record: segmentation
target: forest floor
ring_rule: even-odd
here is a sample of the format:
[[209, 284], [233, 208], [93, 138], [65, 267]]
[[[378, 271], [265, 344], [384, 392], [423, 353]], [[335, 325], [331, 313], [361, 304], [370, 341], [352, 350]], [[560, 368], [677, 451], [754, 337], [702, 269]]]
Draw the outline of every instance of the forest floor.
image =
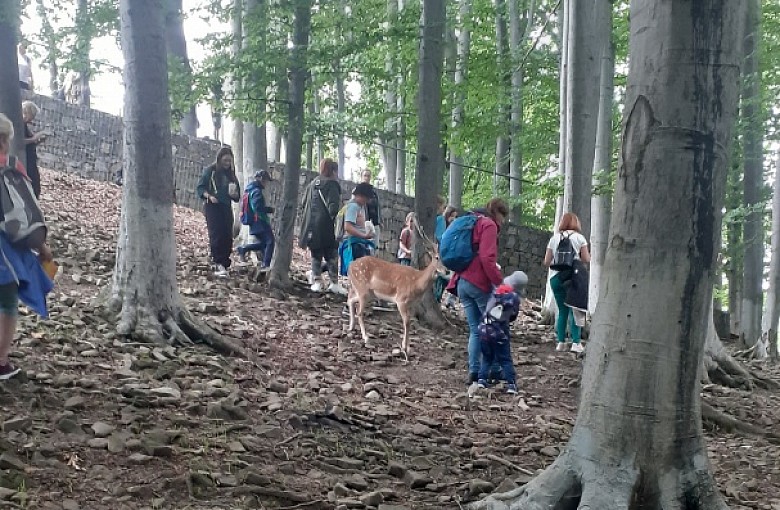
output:
[[[120, 198], [120, 187], [43, 171], [43, 205], [50, 221], [53, 250], [63, 268], [50, 301], [51, 318], [41, 321], [23, 310], [13, 360], [25, 370], [18, 378], [0, 384], [0, 507], [47, 509], [287, 509], [376, 508], [386, 510], [434, 508], [455, 509], [487, 492], [512, 489], [552, 462], [567, 441], [574, 421], [581, 361], [572, 353], [555, 353], [550, 328], [539, 325], [531, 302], [515, 327], [514, 354], [518, 370], [520, 393], [512, 398], [496, 388], [470, 401], [465, 395], [465, 321], [451, 314], [449, 330], [435, 334], [414, 323], [409, 364], [390, 353], [400, 337], [400, 320], [395, 312], [376, 312], [366, 320], [376, 345], [370, 350], [344, 329], [343, 298], [312, 294], [304, 283], [303, 253], [295, 253], [296, 291], [288, 296], [275, 293], [239, 274], [224, 282], [208, 277], [205, 224], [200, 213], [178, 207], [175, 212], [179, 258], [178, 274], [183, 298], [196, 315], [246, 348], [253, 359], [224, 358], [205, 347], [175, 348], [125, 343], [98, 312], [97, 293], [111, 281]], [[780, 510], [780, 447], [760, 439], [707, 430], [709, 453], [719, 486], [733, 509]], [[702, 394], [714, 406], [748, 422], [780, 432], [780, 395], [759, 391], [749, 392], [710, 386]], [[780, 381], [779, 368], [753, 362], [753, 368]]]

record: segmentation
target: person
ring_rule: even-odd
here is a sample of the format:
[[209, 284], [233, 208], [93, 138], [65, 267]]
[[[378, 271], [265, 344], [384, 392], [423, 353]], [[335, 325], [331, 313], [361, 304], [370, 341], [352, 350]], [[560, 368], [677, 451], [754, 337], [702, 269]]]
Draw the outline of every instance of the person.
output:
[[[582, 353], [584, 349], [581, 344], [581, 329], [575, 322], [574, 315], [565, 303], [567, 291], [565, 282], [570, 276], [563, 272], [550, 269], [550, 285], [558, 310], [556, 322], [556, 337], [557, 341], [556, 352], [565, 350], [566, 333], [568, 324], [572, 339], [571, 352]], [[579, 260], [586, 264], [591, 261], [586, 238], [581, 233], [581, 224], [577, 215], [567, 211], [560, 220], [557, 231], [551, 238], [547, 246], [544, 259], [544, 265], [550, 268], [555, 253], [561, 240], [565, 236], [570, 240], [574, 253], [575, 260]]]
[[414, 212], [411, 212], [407, 214], [404, 227], [400, 235], [399, 244], [399, 248], [397, 253], [397, 257], [401, 265], [407, 266], [411, 266], [412, 260], [412, 252], [413, 230], [416, 216]]
[[238, 202], [240, 195], [239, 184], [233, 166], [234, 158], [232, 150], [227, 147], [221, 147], [217, 153], [215, 162], [205, 168], [196, 188], [196, 195], [204, 200], [204, 210], [208, 231], [211, 257], [213, 264], [214, 275], [220, 278], [225, 278], [229, 276], [228, 269], [230, 267], [233, 237], [233, 225], [234, 219], [231, 207], [231, 202]]
[[263, 191], [273, 179], [268, 171], [264, 170], [255, 171], [253, 180], [247, 184], [244, 192], [248, 215], [247, 222], [251, 238], [249, 243], [237, 247], [237, 252], [242, 262], [247, 262], [247, 254], [253, 251], [262, 252], [261, 268], [266, 269], [270, 267], [275, 247], [275, 240], [273, 231], [268, 214], [274, 213], [274, 208], [266, 205]]
[[435, 220], [435, 224], [434, 237], [437, 244], [439, 244], [447, 226], [444, 214], [445, 208], [445, 199], [441, 196], [437, 196], [437, 215]]
[[480, 370], [481, 347], [480, 347], [478, 331], [480, 320], [483, 315], [493, 287], [502, 283], [503, 278], [497, 263], [498, 235], [509, 211], [507, 205], [502, 199], [494, 198], [488, 202], [485, 209], [473, 211], [478, 217], [473, 229], [472, 237], [476, 250], [476, 255], [464, 271], [453, 276], [447, 289], [455, 292], [462, 303], [469, 327], [468, 352], [468, 385], [477, 381]]
[[25, 145], [26, 151], [27, 173], [33, 187], [36, 198], [40, 198], [41, 189], [40, 176], [37, 161], [37, 144], [44, 140], [47, 134], [43, 131], [36, 133], [32, 130], [31, 126], [39, 111], [38, 106], [31, 101], [23, 101], [22, 108], [23, 120], [25, 124]]
[[[436, 301], [441, 303], [444, 299], [444, 303], [447, 308], [455, 308], [455, 296], [451, 293], [445, 293], [445, 290], [452, 277], [452, 273], [448, 271], [444, 274], [437, 274], [433, 289]], [[443, 210], [441, 217], [444, 222], [444, 228], [439, 232], [439, 227], [437, 223], [437, 244], [440, 244], [441, 238], [448, 227], [458, 216], [458, 209], [453, 206], [449, 205]]]
[[375, 232], [368, 219], [367, 206], [374, 193], [373, 186], [361, 181], [352, 192], [352, 199], [347, 203], [344, 215], [344, 226], [345, 238], [338, 249], [341, 260], [341, 274], [346, 277], [348, 268], [352, 261], [371, 254], [374, 248]]
[[17, 50], [18, 70], [20, 86], [22, 90], [34, 90], [34, 84], [32, 68], [32, 61], [26, 50], [26, 42], [22, 42], [18, 44]]
[[495, 364], [499, 365], [503, 373], [507, 394], [517, 394], [516, 377], [511, 350], [511, 339], [510, 324], [516, 320], [520, 310], [521, 298], [528, 281], [527, 275], [521, 271], [516, 271], [504, 279], [502, 284], [495, 289], [488, 301], [479, 327], [482, 358], [477, 384], [477, 388], [483, 389], [489, 387], [490, 368]]
[[370, 198], [366, 204], [367, 220], [370, 221], [374, 228], [374, 245], [371, 254], [374, 254], [380, 240], [381, 222], [381, 208], [379, 198], [376, 189], [371, 183], [372, 175], [371, 171], [367, 169], [362, 172], [361, 176], [362, 182], [370, 186]]
[[309, 249], [311, 256], [311, 267], [309, 281], [312, 291], [321, 292], [324, 287], [321, 280], [324, 260], [330, 279], [329, 292], [341, 295], [346, 295], [346, 291], [338, 282], [338, 243], [335, 236], [335, 226], [334, 222], [341, 206], [341, 187], [338, 181], [338, 164], [331, 159], [323, 159], [320, 164], [319, 176], [310, 183], [304, 195], [302, 220], [299, 238], [299, 246], [304, 249]]
[[[19, 299], [40, 316], [47, 317], [46, 296], [52, 289], [53, 284], [40, 264], [52, 261], [52, 253], [45, 241], [37, 250], [37, 255], [30, 249], [17, 247], [10, 242], [3, 233], [0, 233], [0, 380], [10, 379], [19, 373], [20, 369], [12, 364], [9, 359], [10, 348], [16, 332]], [[7, 116], [0, 114], [0, 166], [9, 165], [9, 153], [14, 134], [13, 125]], [[23, 165], [17, 160], [14, 168], [26, 176]]]

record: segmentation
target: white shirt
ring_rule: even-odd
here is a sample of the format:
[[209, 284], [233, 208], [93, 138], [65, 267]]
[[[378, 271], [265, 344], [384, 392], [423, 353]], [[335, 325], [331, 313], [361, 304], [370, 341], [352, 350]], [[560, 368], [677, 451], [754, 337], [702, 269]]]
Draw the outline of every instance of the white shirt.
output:
[[[554, 255], [555, 254], [563, 234], [568, 235], [575, 253], [575, 259], [580, 261], [580, 254], [582, 246], [587, 246], [587, 239], [580, 233], [572, 230], [568, 230], [561, 233], [555, 233], [548, 242], [547, 249], [550, 249]], [[560, 272], [550, 268], [551, 278]]]
[[28, 55], [24, 55], [18, 54], [18, 72], [20, 81], [30, 85], [32, 81], [32, 73], [31, 60]]

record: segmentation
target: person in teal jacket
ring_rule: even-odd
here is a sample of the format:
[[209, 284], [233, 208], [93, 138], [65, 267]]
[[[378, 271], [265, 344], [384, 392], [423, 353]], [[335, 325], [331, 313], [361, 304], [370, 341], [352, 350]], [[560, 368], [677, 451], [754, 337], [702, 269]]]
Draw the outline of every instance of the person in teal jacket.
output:
[[247, 186], [244, 193], [248, 208], [247, 213], [247, 223], [250, 235], [254, 238], [250, 243], [237, 247], [237, 251], [242, 262], [246, 262], [247, 254], [252, 251], [263, 252], [261, 267], [266, 268], [270, 267], [275, 245], [275, 238], [268, 214], [274, 213], [274, 208], [266, 205], [263, 190], [273, 180], [269, 172], [265, 170], [255, 172], [254, 179]]

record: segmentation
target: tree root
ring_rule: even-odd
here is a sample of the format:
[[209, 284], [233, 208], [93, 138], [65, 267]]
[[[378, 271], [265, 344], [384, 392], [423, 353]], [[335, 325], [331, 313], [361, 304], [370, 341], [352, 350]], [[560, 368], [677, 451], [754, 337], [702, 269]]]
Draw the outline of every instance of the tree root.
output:
[[244, 350], [196, 318], [188, 311], [182, 310], [179, 314], [177, 323], [181, 325], [182, 331], [193, 341], [198, 342], [202, 342], [221, 354], [231, 356], [241, 357], [246, 359], [248, 357]]
[[705, 423], [716, 426], [728, 432], [736, 432], [751, 436], [765, 439], [770, 442], [776, 444], [780, 444], [780, 436], [730, 416], [716, 409], [706, 402], [702, 401], [701, 406], [702, 418]]
[[746, 367], [728, 354], [714, 355], [705, 354], [704, 367], [710, 382], [726, 387], [750, 391], [756, 386], [762, 389], [772, 390], [780, 388], [780, 383], [773, 380], [769, 379]]

